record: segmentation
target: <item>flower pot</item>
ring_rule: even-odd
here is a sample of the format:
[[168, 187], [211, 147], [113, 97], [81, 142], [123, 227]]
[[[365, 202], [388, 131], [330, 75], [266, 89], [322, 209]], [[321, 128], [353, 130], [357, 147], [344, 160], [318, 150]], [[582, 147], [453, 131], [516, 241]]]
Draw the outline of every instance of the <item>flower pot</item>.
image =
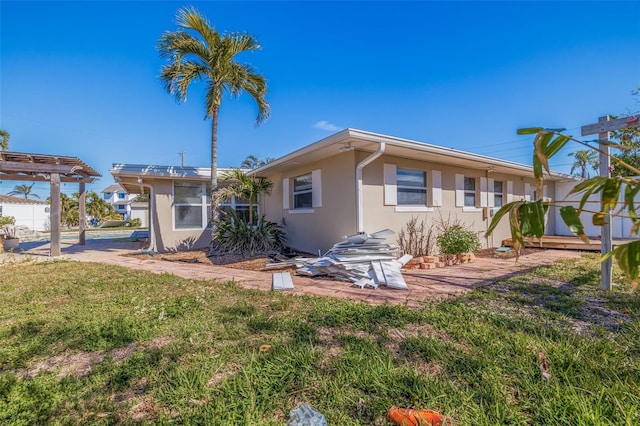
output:
[[8, 239], [5, 238], [3, 245], [5, 251], [15, 251], [19, 249], [19, 239], [16, 238]]

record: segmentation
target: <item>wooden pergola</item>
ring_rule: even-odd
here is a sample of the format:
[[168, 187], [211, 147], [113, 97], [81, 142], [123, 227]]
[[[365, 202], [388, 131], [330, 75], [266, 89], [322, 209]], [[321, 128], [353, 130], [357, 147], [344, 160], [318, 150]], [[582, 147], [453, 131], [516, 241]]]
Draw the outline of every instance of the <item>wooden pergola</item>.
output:
[[60, 247], [61, 233], [60, 213], [61, 209], [60, 183], [79, 183], [79, 242], [82, 246], [86, 243], [85, 234], [86, 227], [85, 184], [94, 182], [101, 174], [76, 157], [0, 151], [0, 180], [43, 181], [50, 181], [50, 189], [51, 205], [50, 209], [51, 243], [50, 256], [59, 256], [61, 251]]

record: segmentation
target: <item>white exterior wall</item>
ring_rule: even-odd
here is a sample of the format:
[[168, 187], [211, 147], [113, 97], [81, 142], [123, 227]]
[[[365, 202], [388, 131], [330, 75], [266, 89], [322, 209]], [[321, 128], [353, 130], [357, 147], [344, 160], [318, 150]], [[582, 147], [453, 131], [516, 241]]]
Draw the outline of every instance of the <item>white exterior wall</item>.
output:
[[[577, 194], [567, 195], [579, 182], [563, 182], [556, 184], [555, 201], [563, 205], [571, 204], [577, 209], [583, 194]], [[612, 223], [612, 238], [619, 239], [640, 238], [636, 235], [634, 236], [630, 235], [632, 224], [631, 219], [627, 218], [614, 217]], [[593, 213], [583, 212], [580, 217], [587, 235], [592, 238], [596, 238], [601, 236], [601, 227], [593, 225], [592, 220]], [[559, 209], [555, 209], [556, 223], [556, 235], [570, 236], [574, 235], [569, 229], [562, 219], [560, 215]], [[584, 206], [584, 210], [599, 211], [601, 198], [599, 194], [593, 194]], [[621, 191], [620, 206], [624, 203], [624, 189]], [[635, 205], [640, 204], [640, 194], [635, 199]]]
[[49, 230], [50, 226], [49, 209], [47, 204], [24, 204], [2, 203], [2, 216], [13, 216], [16, 220], [16, 226], [25, 226], [32, 230], [41, 231]]

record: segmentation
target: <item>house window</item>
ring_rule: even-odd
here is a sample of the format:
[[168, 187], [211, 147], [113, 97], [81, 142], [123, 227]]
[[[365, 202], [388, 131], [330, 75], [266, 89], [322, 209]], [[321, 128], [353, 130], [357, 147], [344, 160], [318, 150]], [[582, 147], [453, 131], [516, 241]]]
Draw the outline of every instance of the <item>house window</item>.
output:
[[127, 194], [123, 193], [118, 193], [118, 199], [125, 199], [125, 195]]
[[105, 200], [107, 200], [111, 198], [112, 194], [111, 192], [105, 192], [103, 197], [104, 197]]
[[209, 219], [208, 206], [209, 201], [205, 184], [196, 182], [174, 182], [174, 201], [173, 205], [174, 211], [174, 229], [203, 229]]
[[476, 192], [476, 179], [471, 177], [466, 177], [465, 175], [464, 180], [464, 207], [476, 207], [476, 201], [477, 197]]
[[403, 169], [398, 168], [396, 173], [397, 195], [397, 205], [427, 206], [427, 192], [426, 173], [423, 171]]
[[504, 203], [503, 181], [494, 181], [494, 186], [493, 190], [494, 194], [494, 207], [502, 207]]
[[[220, 210], [222, 213], [234, 210], [237, 216], [243, 219], [247, 222], [249, 221], [249, 217], [250, 205], [248, 200], [238, 197], [232, 196], [230, 200], [224, 200], [219, 206]], [[259, 215], [258, 205], [253, 205], [253, 214], [254, 224]]]
[[311, 209], [313, 206], [312, 179], [312, 172], [304, 175], [297, 177], [293, 179], [293, 193], [294, 209]]
[[125, 205], [123, 204], [118, 204], [117, 207], [118, 210], [125, 210]]

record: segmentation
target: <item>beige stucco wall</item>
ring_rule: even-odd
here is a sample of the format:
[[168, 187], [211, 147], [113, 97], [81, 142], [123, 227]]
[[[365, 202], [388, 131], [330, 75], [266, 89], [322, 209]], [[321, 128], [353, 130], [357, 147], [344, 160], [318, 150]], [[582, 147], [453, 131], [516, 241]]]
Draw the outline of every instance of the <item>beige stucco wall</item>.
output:
[[[313, 254], [317, 254], [319, 249], [323, 253], [343, 237], [354, 233], [356, 220], [355, 205], [355, 151], [348, 151], [317, 162], [313, 162], [300, 166], [294, 166], [281, 173], [267, 176], [275, 184], [270, 195], [261, 204], [261, 210], [268, 220], [284, 225], [286, 229], [287, 245], [295, 249], [300, 250]], [[315, 170], [321, 170], [322, 207], [314, 207], [313, 212], [305, 213], [296, 213], [293, 207], [293, 201], [290, 197], [290, 209], [283, 209], [283, 179], [290, 179], [290, 193], [293, 187], [293, 178], [309, 173]]]
[[[496, 247], [501, 245], [503, 239], [510, 238], [508, 219], [503, 219], [491, 236], [485, 239], [484, 234], [488, 228], [491, 219], [482, 208], [470, 209], [455, 206], [456, 202], [455, 174], [462, 174], [471, 177], [486, 177], [505, 182], [511, 181], [513, 186], [513, 201], [525, 199], [525, 184], [527, 184], [531, 194], [535, 186], [535, 179], [496, 173], [489, 173], [485, 170], [472, 170], [440, 164], [383, 155], [364, 168], [363, 173], [363, 223], [365, 232], [373, 232], [388, 228], [397, 234], [388, 238], [388, 242], [397, 242], [398, 233], [413, 216], [424, 221], [427, 227], [444, 222], [461, 222], [468, 228], [478, 233], [483, 247]], [[346, 235], [356, 233], [356, 216], [355, 171], [356, 165], [371, 154], [362, 152], [349, 151], [318, 162], [296, 167], [268, 176], [274, 183], [271, 195], [264, 200], [262, 208], [268, 219], [285, 225], [289, 246], [315, 254], [320, 249], [323, 253]], [[384, 204], [384, 180], [383, 171], [385, 163], [394, 164], [401, 168], [427, 171], [429, 189], [431, 185], [429, 171], [438, 170], [442, 173], [442, 207], [433, 207], [430, 211], [400, 212], [393, 206]], [[322, 170], [322, 208], [314, 208], [314, 213], [298, 214], [282, 208], [283, 178], [290, 179], [317, 169]], [[548, 216], [547, 232], [552, 234], [555, 228], [555, 216], [552, 211]], [[547, 182], [547, 194], [554, 195], [554, 182]], [[506, 187], [503, 201], [507, 202]]]
[[144, 181], [154, 186], [154, 194], [155, 208], [152, 208], [152, 217], [154, 237], [155, 237], [154, 251], [163, 252], [177, 250], [184, 250], [194, 248], [203, 248], [208, 246], [211, 240], [211, 233], [210, 229], [191, 230], [174, 230], [173, 211], [172, 205], [173, 201], [173, 181], [168, 179], [156, 179], [151, 181]]

